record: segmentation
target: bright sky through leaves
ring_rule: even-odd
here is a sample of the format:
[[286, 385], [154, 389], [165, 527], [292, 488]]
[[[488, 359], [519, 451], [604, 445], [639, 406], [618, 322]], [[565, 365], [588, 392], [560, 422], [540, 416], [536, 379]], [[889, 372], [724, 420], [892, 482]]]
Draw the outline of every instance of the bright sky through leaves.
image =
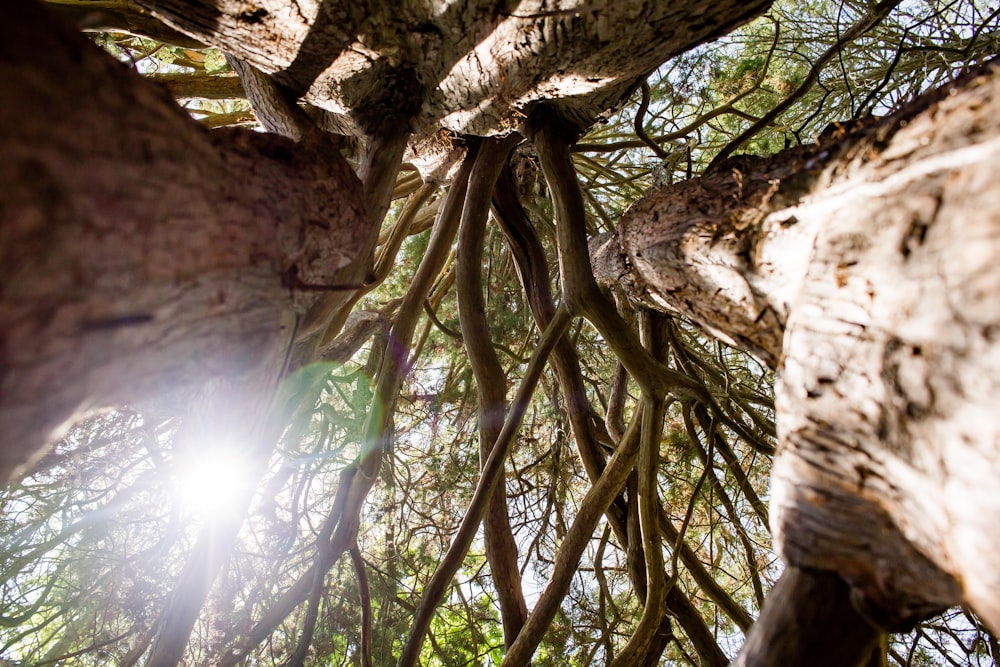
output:
[[[174, 415], [119, 412], [97, 416], [54, 447], [33, 474], [0, 492], [0, 665], [142, 665], [168, 613], [184, 613], [183, 573], [212, 577], [191, 636], [181, 637], [184, 664], [281, 664], [360, 664], [365, 623], [370, 623], [375, 664], [390, 664], [410, 630], [415, 608], [469, 505], [479, 474], [477, 386], [458, 314], [454, 249], [431, 290], [417, 304], [416, 334], [400, 339], [394, 326], [414, 313], [401, 306], [430, 243], [428, 229], [449, 190], [445, 183], [428, 195], [417, 172], [408, 167], [397, 175], [393, 205], [377, 249], [387, 268], [383, 283], [360, 299], [345, 330], [355, 332], [286, 382], [291, 414], [280, 439], [225, 438], [218, 411], [204, 409], [208, 429]], [[666, 62], [648, 81], [644, 111], [642, 89], [579, 142], [572, 159], [586, 200], [588, 235], [606, 231], [653, 184], [678, 183], [701, 173], [717, 152], [802, 87], [793, 105], [738, 150], [765, 155], [808, 142], [840, 121], [885, 114], [924, 90], [948, 81], [967, 64], [1000, 52], [1000, 14], [995, 1], [902, 2], [887, 18], [853, 42], [840, 39], [875, 3], [781, 0], [761, 19]], [[717, 343], [679, 319], [670, 321], [670, 361], [704, 382], [714, 400], [701, 408], [673, 403], [663, 422], [656, 479], [666, 574], [676, 571], [672, 638], [659, 664], [709, 664], [698, 651], [732, 656], [780, 569], [767, 530], [768, 473], [774, 440], [772, 376], [757, 360]], [[506, 500], [526, 607], [534, 610], [591, 484], [580, 458], [558, 378], [549, 368], [532, 400], [507, 467]], [[641, 615], [641, 555], [604, 523], [591, 535], [566, 597], [532, 661], [536, 666], [607, 664], [624, 647]], [[167, 88], [207, 129], [253, 122], [247, 100], [218, 50], [202, 51], [120, 33], [91, 35], [116, 57]], [[475, 541], [434, 616], [419, 664], [498, 665], [505, 650], [497, 588], [480, 539]], [[512, 253], [498, 225], [489, 223], [482, 270], [488, 323], [510, 401], [539, 338]], [[1000, 644], [966, 611], [956, 609], [890, 641], [887, 664], [986, 667], [1000, 654]], [[605, 459], [617, 441], [606, 427], [623, 427], [638, 410], [639, 391], [616, 370], [616, 358], [593, 327], [578, 322], [570, 331], [582, 386]], [[509, 165], [552, 276], [557, 273], [552, 203], [530, 146], [523, 146]], [[351, 553], [331, 561], [332, 530], [352, 479], [373, 484], [357, 517], [361, 528]], [[407, 365], [400, 389], [389, 400], [378, 390], [384, 359]], [[385, 448], [378, 473], [367, 479], [350, 462], [377, 444]], [[371, 414], [389, 412], [389, 426], [366, 438]], [[816, 67], [829, 48], [838, 56]], [[52, 7], [88, 3], [49, 0]], [[704, 643], [690, 639], [702, 627]]]

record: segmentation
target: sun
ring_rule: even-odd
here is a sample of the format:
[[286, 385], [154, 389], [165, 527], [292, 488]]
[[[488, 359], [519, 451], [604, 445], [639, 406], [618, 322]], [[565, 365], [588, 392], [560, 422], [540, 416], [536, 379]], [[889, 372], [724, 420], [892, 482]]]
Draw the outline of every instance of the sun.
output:
[[227, 443], [216, 443], [209, 445], [193, 448], [175, 462], [175, 491], [178, 500], [185, 513], [211, 518], [231, 515], [245, 508], [253, 481], [252, 469], [245, 451]]

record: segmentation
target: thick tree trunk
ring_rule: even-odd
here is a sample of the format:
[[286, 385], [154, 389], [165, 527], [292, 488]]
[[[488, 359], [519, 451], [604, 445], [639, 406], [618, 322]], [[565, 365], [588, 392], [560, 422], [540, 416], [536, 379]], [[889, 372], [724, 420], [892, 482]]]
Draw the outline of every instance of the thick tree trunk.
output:
[[[995, 68], [894, 118], [815, 148], [798, 149], [769, 160], [735, 159], [707, 177], [654, 193], [630, 211], [595, 263], [605, 282], [655, 306], [685, 313], [711, 331], [757, 354], [778, 371], [779, 452], [775, 465], [771, 516], [778, 547], [797, 576], [818, 587], [832, 570], [849, 585], [852, 607], [871, 624], [893, 629], [942, 606], [965, 600], [1000, 631], [1000, 501], [993, 490], [1000, 468], [1000, 421], [992, 413], [1000, 379], [1000, 269], [1000, 193], [991, 180], [1000, 162], [1000, 77]], [[365, 197], [382, 209], [396, 159], [366, 161], [384, 167], [362, 185], [336, 151], [247, 132], [205, 133], [159, 91], [76, 36], [57, 29], [29, 3], [0, 4], [0, 297], [0, 479], [19, 474], [73, 416], [89, 409], [164, 395], [189, 395], [211, 379], [260, 386], [277, 378], [298, 321], [321, 292], [333, 303], [360, 278], [380, 215], [366, 212]], [[587, 126], [665, 59], [759, 14], [769, 2], [563, 2], [554, 10], [547, 2], [306, 3], [293, 12], [281, 1], [143, 0], [159, 18], [197, 39], [223, 48], [272, 76], [288, 94], [351, 117], [361, 131], [384, 140], [445, 130], [485, 135], [509, 132], [542, 100], [558, 125]], [[767, 662], [770, 641], [753, 639], [743, 660]], [[333, 541], [347, 549], [357, 513], [348, 512]], [[787, 611], [780, 602], [766, 606], [762, 638]], [[375, 472], [366, 468], [351, 500], [357, 506]], [[561, 150], [548, 160], [562, 175], [573, 173]], [[580, 244], [570, 224], [561, 238]]]
[[81, 36], [62, 29], [33, 4], [0, 3], [0, 203], [0, 480], [20, 474], [69, 423], [86, 410], [171, 396], [186, 397], [213, 377], [265, 385], [276, 380], [298, 316], [315, 298], [315, 286], [336, 285], [357, 277], [359, 248], [369, 234], [359, 181], [337, 152], [297, 146], [285, 139], [244, 131], [206, 132], [179, 109], [164, 91], [119, 64]]
[[283, 0], [261, 0], [249, 6], [239, 0], [141, 0], [141, 4], [174, 28], [235, 55], [268, 74], [291, 92], [328, 111], [350, 114], [366, 133], [390, 119], [412, 120], [414, 133], [422, 137], [442, 127], [461, 134], [486, 136], [515, 130], [529, 105], [540, 100], [551, 102], [565, 118], [582, 129], [617, 103], [644, 76], [673, 55], [726, 32], [766, 10], [770, 0], [704, 2], [688, 0], [679, 2], [568, 0], [554, 4], [546, 0], [487, 2], [478, 0], [407, 3], [330, 0], [303, 5], [293, 12]]
[[990, 66], [949, 88], [918, 100], [895, 116], [816, 146], [792, 150], [766, 160], [736, 158], [703, 178], [651, 193], [626, 214], [615, 236], [592, 244], [595, 270], [604, 283], [654, 307], [681, 312], [739, 346], [750, 349], [777, 370], [776, 403], [780, 445], [772, 477], [772, 524], [777, 548], [791, 566], [838, 572], [851, 586], [854, 605], [870, 621], [886, 629], [902, 627], [933, 610], [965, 601], [1000, 632], [1000, 494], [1000, 425], [995, 398], [1000, 390], [1000, 263], [1000, 192], [994, 180], [1000, 161], [1000, 67]]

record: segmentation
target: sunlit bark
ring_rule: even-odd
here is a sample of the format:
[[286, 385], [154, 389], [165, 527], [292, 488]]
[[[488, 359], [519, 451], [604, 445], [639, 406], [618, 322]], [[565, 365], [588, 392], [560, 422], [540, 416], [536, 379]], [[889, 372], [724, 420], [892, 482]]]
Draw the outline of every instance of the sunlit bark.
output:
[[996, 122], [1000, 75], [994, 65], [939, 93], [917, 101], [893, 117], [829, 141], [764, 160], [738, 158], [700, 179], [654, 192], [630, 209], [617, 232], [596, 254], [595, 267], [605, 285], [623, 290], [649, 306], [682, 312], [713, 332], [753, 351], [778, 370], [776, 411], [781, 444], [772, 479], [771, 519], [777, 547], [790, 565], [838, 572], [851, 586], [853, 602], [873, 624], [890, 629], [906, 626], [930, 611], [965, 601], [995, 629], [999, 626], [1000, 552], [993, 527], [1000, 521], [1000, 505], [993, 490], [1000, 471], [1000, 425], [992, 406], [1000, 375], [995, 331], [1000, 322], [996, 299], [1000, 284], [995, 258], [1000, 254], [1000, 193], [994, 185], [995, 166], [1000, 163], [1000, 123]]
[[638, 0], [610, 3], [575, 0], [554, 5], [540, 0], [494, 2], [433, 0], [415, 3], [362, 3], [333, 0], [303, 4], [294, 12], [281, 0], [258, 2], [251, 9], [237, 0], [144, 0], [140, 3], [167, 23], [189, 35], [230, 52], [270, 75], [282, 86], [320, 108], [339, 113], [348, 111], [368, 133], [402, 105], [415, 110], [412, 129], [419, 135], [442, 126], [455, 132], [482, 136], [514, 130], [528, 105], [541, 100], [555, 103], [562, 117], [582, 129], [619, 101], [638, 79], [672, 56], [700, 42], [725, 33], [763, 11], [769, 3], [765, 0], [661, 3]]

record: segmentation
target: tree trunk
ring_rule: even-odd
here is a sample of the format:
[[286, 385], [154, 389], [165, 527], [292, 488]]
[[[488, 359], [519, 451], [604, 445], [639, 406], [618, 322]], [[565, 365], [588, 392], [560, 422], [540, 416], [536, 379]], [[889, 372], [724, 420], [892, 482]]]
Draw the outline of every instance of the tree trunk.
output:
[[414, 134], [425, 137], [442, 127], [460, 134], [487, 136], [515, 130], [529, 105], [540, 100], [553, 102], [564, 118], [582, 129], [620, 101], [643, 77], [673, 55], [727, 32], [763, 12], [771, 1], [672, 2], [571, 0], [559, 3], [556, 10], [548, 0], [393, 3], [370, 3], [336, 0], [311, 3], [292, 13], [282, 0], [255, 1], [252, 11], [239, 0], [141, 0], [141, 4], [166, 23], [184, 33], [233, 54], [274, 77], [279, 84], [318, 107], [337, 113], [348, 112], [367, 134], [386, 121], [411, 121]]
[[740, 655], [730, 667], [770, 667], [777, 665], [820, 667], [863, 667], [877, 646], [880, 633], [852, 607], [850, 590], [836, 573], [802, 570], [792, 567], [787, 569], [771, 591], [761, 615], [769, 622], [755, 626], [746, 641]]
[[[192, 394], [218, 378], [260, 394], [280, 375], [300, 318], [322, 293], [328, 313], [360, 283], [405, 137], [414, 130], [418, 141], [444, 130], [483, 135], [510, 133], [544, 101], [553, 126], [582, 128], [624, 98], [643, 76], [667, 59], [764, 11], [769, 2], [563, 2], [553, 11], [546, 2], [307, 3], [294, 12], [278, 0], [142, 0], [164, 22], [201, 42], [219, 46], [268, 74], [288, 93], [335, 113], [348, 114], [360, 130], [388, 144], [385, 160], [370, 149], [364, 186], [333, 147], [238, 131], [206, 133], [163, 93], [26, 3], [0, 3], [0, 185], [0, 479], [23, 472], [78, 413], [105, 406]], [[943, 606], [966, 601], [1000, 632], [1000, 501], [993, 489], [1000, 467], [1000, 421], [992, 414], [1000, 383], [1000, 268], [1000, 191], [991, 180], [1000, 162], [1000, 74], [993, 67], [878, 124], [767, 160], [735, 158], [706, 177], [653, 193], [629, 212], [594, 262], [605, 283], [657, 308], [677, 311], [760, 357], [778, 371], [777, 410], [781, 446], [775, 463], [771, 518], [777, 545], [795, 575], [818, 587], [835, 573], [850, 589], [833, 587], [830, 610], [847, 600], [866, 622], [892, 630]], [[787, 612], [780, 590], [742, 659], [770, 665], [768, 634]], [[552, 135], [539, 144], [555, 183], [573, 177], [563, 138]], [[578, 245], [583, 202], [571, 202], [561, 214], [560, 244]], [[372, 482], [379, 455], [348, 491], [355, 510]], [[342, 551], [352, 542], [358, 513], [350, 511], [333, 539]], [[830, 649], [816, 641], [812, 654]]]
[[[0, 324], [3, 328], [0, 415], [3, 432], [0, 477], [17, 475], [78, 416], [92, 409], [169, 393], [186, 397], [206, 379], [219, 376], [266, 384], [273, 381], [302, 314], [323, 293], [322, 313], [336, 312], [341, 292], [360, 282], [377, 212], [365, 216], [358, 180], [332, 147], [304, 146], [249, 132], [204, 133], [154, 86], [145, 83], [80, 38], [56, 26], [27, 3], [2, 8], [7, 40], [0, 53], [5, 104], [0, 110], [3, 196]], [[348, 115], [370, 137], [405, 136], [407, 127], [423, 132], [411, 142], [417, 154], [441, 128], [482, 135], [512, 132], [530, 104], [545, 99], [564, 119], [581, 128], [625, 97], [639, 79], [670, 56], [743, 23], [767, 8], [768, 2], [652, 3], [637, 0], [609, 5], [580, 2], [550, 12], [544, 3], [430, 3], [424, 7], [326, 1], [296, 13], [280, 3], [199, 2], [195, 0], [147, 0], [144, 4], [160, 19], [202, 42], [226, 49], [274, 78], [293, 99], [301, 94], [321, 108]], [[163, 28], [123, 6], [100, 21]], [[39, 57], [27, 57], [31, 43], [50, 45]], [[64, 112], [67, 99], [74, 100], [73, 115]]]
[[0, 478], [8, 479], [23, 472], [76, 417], [91, 409], [174, 396], [183, 399], [215, 377], [258, 386], [262, 395], [278, 376], [298, 318], [324, 287], [353, 281], [361, 264], [358, 253], [368, 233], [359, 180], [335, 150], [302, 147], [280, 138], [247, 131], [206, 132], [177, 107], [164, 91], [123, 67], [81, 36], [63, 29], [35, 5], [20, 2], [0, 4], [0, 154], [0, 383]]
[[592, 243], [594, 267], [602, 283], [652, 307], [683, 313], [734, 344], [752, 351], [777, 370], [776, 405], [780, 445], [772, 476], [772, 526], [777, 547], [789, 566], [837, 572], [850, 585], [853, 604], [869, 621], [885, 629], [898, 629], [937, 609], [965, 601], [1000, 632], [1000, 497], [994, 492], [1000, 473], [1000, 424], [994, 402], [1000, 387], [1000, 264], [1000, 192], [994, 180], [1000, 161], [1000, 67], [993, 65], [968, 75], [951, 87], [917, 100], [894, 116], [815, 146], [792, 149], [769, 159], [735, 158], [703, 178], [655, 191], [628, 211], [615, 235]]

